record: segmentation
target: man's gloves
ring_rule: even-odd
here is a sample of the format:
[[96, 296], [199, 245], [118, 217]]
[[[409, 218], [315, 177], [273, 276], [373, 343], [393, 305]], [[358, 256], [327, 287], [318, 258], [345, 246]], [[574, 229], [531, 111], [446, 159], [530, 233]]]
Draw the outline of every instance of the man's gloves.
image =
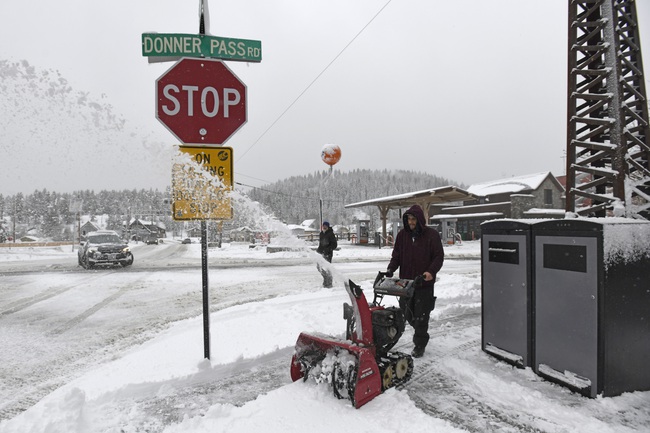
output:
[[388, 269], [385, 274], [386, 277], [391, 278], [392, 278], [394, 274], [393, 271], [392, 271]]
[[424, 277], [423, 275], [419, 275], [414, 279], [413, 286], [416, 289], [418, 289], [422, 287], [424, 282]]

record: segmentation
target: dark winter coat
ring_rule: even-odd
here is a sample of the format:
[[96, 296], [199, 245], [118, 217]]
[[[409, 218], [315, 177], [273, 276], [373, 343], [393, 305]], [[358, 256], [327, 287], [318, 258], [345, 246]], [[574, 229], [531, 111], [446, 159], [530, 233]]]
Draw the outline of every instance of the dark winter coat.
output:
[[[444, 251], [439, 233], [434, 229], [427, 227], [423, 211], [419, 206], [413, 205], [403, 216], [404, 229], [400, 230], [396, 237], [391, 259], [388, 265], [388, 270], [394, 272], [399, 268], [399, 278], [413, 279], [427, 271], [433, 276], [433, 280], [424, 282], [423, 288], [433, 288], [437, 272], [441, 269], [444, 259]], [[414, 215], [418, 221], [415, 232], [410, 230], [407, 218], [408, 214]]]
[[332, 228], [328, 227], [327, 231], [321, 231], [319, 234], [319, 245], [317, 251], [319, 253], [327, 260], [331, 262], [333, 256], [333, 252], [337, 247], [337, 240]]

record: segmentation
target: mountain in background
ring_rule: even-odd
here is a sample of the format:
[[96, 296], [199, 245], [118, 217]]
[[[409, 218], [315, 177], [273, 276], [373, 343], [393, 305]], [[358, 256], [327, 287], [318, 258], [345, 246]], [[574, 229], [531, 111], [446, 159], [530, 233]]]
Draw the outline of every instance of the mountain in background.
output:
[[343, 173], [335, 169], [329, 177], [326, 170], [307, 175], [295, 176], [258, 188], [253, 188], [246, 194], [253, 200], [258, 202], [278, 219], [287, 224], [298, 224], [305, 220], [319, 218], [319, 199], [323, 198], [323, 218], [333, 224], [351, 225], [358, 219], [367, 218], [374, 222], [379, 220], [379, 212], [375, 205], [364, 208], [345, 209], [345, 205], [372, 199], [450, 185], [458, 186], [464, 188], [463, 184], [434, 175], [415, 171], [397, 170], [356, 170]]

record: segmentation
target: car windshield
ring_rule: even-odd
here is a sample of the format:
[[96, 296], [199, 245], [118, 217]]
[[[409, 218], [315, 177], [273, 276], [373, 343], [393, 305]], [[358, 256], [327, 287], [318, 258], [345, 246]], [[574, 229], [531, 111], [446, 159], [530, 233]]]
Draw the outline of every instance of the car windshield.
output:
[[92, 236], [88, 238], [88, 242], [92, 244], [114, 243], [121, 243], [121, 241], [119, 237], [115, 235], [107, 234], [105, 235], [100, 235]]

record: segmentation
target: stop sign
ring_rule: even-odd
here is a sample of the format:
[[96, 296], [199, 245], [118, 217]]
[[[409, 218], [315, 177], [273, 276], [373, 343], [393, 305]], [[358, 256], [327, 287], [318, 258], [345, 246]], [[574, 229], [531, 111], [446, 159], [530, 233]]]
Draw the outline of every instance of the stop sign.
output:
[[225, 64], [218, 60], [208, 59], [183, 58], [156, 80], [157, 119], [175, 136], [184, 144], [224, 144], [247, 120], [246, 87], [239, 79]]

